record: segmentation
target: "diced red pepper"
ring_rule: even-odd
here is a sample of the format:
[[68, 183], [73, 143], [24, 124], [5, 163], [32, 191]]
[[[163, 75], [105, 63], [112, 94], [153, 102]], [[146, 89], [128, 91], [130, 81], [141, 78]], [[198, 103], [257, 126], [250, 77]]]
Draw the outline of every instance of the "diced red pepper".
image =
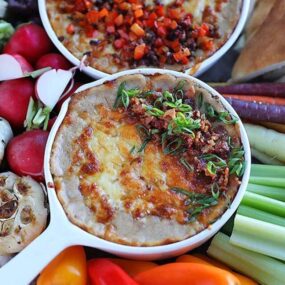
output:
[[128, 41], [129, 39], [129, 35], [124, 31], [126, 30], [120, 29], [119, 28], [118, 32], [121, 37]]
[[163, 44], [163, 40], [161, 38], [157, 38], [155, 41], [155, 46], [158, 47], [162, 46]]
[[67, 27], [66, 30], [67, 33], [71, 35], [74, 34], [75, 30], [74, 25], [70, 23]]
[[164, 25], [164, 26], [169, 27], [170, 26], [172, 21], [171, 20], [170, 18], [165, 17], [163, 21]]
[[141, 44], [137, 46], [136, 47], [134, 51], [134, 58], [135, 60], [139, 60], [144, 56], [146, 48], [146, 45], [145, 44]]
[[137, 285], [139, 284], [135, 281], [124, 271], [119, 266], [107, 259], [101, 258], [97, 259], [89, 260], [87, 264], [87, 270], [90, 281], [90, 285]]
[[158, 5], [155, 10], [157, 15], [160, 16], [164, 16], [164, 6], [160, 5]]
[[160, 36], [166, 36], [167, 32], [166, 28], [162, 26], [159, 26], [157, 29], [157, 34]]
[[122, 14], [118, 15], [115, 19], [114, 22], [116, 26], [121, 26], [123, 24], [124, 20], [123, 15]]
[[134, 32], [137, 36], [141, 37], [145, 35], [145, 32], [141, 26], [136, 23], [135, 23], [130, 27], [132, 28], [130, 28], [132, 32]]
[[95, 31], [92, 25], [86, 25], [84, 29], [85, 31], [86, 36], [90, 38], [94, 36], [94, 33]]
[[99, 15], [98, 11], [94, 10], [89, 11], [86, 15], [87, 20], [90, 24], [94, 24], [97, 23], [98, 19], [99, 21]]

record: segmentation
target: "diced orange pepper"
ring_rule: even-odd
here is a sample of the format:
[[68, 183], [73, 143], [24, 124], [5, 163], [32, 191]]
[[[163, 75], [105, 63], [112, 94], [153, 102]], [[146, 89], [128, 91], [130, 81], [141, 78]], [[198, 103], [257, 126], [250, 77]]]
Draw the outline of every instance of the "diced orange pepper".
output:
[[117, 16], [114, 21], [115, 25], [118, 26], [122, 25], [124, 21], [123, 15], [121, 14]]
[[179, 20], [181, 17], [181, 9], [179, 8], [169, 8], [168, 10], [168, 14], [170, 18], [177, 20]]
[[170, 28], [174, 30], [175, 29], [176, 29], [178, 25], [176, 21], [174, 19], [171, 23]]
[[143, 16], [143, 10], [142, 9], [138, 9], [137, 11], [136, 9], [134, 13], [136, 18], [139, 18]]
[[131, 8], [131, 4], [126, 2], [124, 2], [120, 4], [119, 7], [121, 10], [125, 10], [126, 11], [130, 9]]
[[134, 23], [131, 27], [131, 31], [134, 32], [137, 36], [141, 37], [145, 35], [145, 32], [141, 26], [140, 26], [136, 23]]
[[103, 18], [107, 16], [108, 16], [109, 12], [106, 8], [104, 8], [100, 10], [99, 13], [99, 19]]
[[136, 47], [134, 51], [134, 58], [135, 60], [139, 60], [144, 56], [145, 52], [146, 45], [145, 44], [141, 44], [137, 46]]

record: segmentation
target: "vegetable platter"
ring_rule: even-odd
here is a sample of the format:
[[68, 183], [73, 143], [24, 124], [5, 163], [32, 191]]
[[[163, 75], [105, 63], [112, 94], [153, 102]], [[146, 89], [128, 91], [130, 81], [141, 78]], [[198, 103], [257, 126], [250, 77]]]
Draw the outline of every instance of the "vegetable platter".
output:
[[[88, 53], [79, 60], [72, 60], [63, 49], [50, 40], [50, 26], [40, 20], [36, 1], [0, 0], [0, 224], [0, 278], [6, 284], [66, 285], [71, 284], [89, 285], [128, 284], [134, 285], [185, 284], [223, 284], [227, 285], [250, 284], [280, 285], [285, 283], [285, 144], [285, 83], [272, 81], [276, 74], [272, 77], [258, 75], [252, 83], [246, 79], [230, 80], [233, 64], [241, 50], [242, 40], [215, 65], [200, 77], [208, 85], [171, 71], [140, 70], [123, 72], [124, 75], [141, 74], [149, 75], [166, 73], [192, 79], [195, 84], [186, 88], [183, 80], [160, 94], [160, 90], [138, 90], [137, 85], [129, 85], [124, 82], [119, 85], [113, 109], [119, 108], [119, 113], [133, 107], [136, 97], [151, 93], [155, 100], [138, 97], [146, 113], [155, 119], [155, 128], [147, 129], [149, 122], [135, 126], [141, 144], [133, 143], [127, 153], [133, 156], [147, 154], [153, 142], [162, 134], [162, 149], [172, 156], [172, 164], [178, 165], [175, 170], [190, 173], [198, 171], [198, 167], [213, 179], [222, 178], [214, 182], [208, 193], [192, 196], [182, 187], [173, 187], [171, 194], [180, 201], [186, 202], [188, 224], [208, 215], [223, 196], [222, 177], [227, 169], [243, 181], [234, 200], [227, 202], [230, 206], [222, 217], [211, 223], [206, 230], [182, 241], [157, 246], [143, 247], [129, 246], [100, 238], [90, 234], [71, 223], [55, 192], [56, 185], [51, 174], [49, 153], [61, 123], [74, 100], [73, 93], [95, 88], [109, 79], [94, 81], [82, 72], [90, 75]], [[198, 105], [202, 106], [201, 111], [211, 124], [240, 125], [243, 146], [239, 147], [231, 138], [219, 145], [219, 152], [198, 156], [203, 164], [195, 164], [181, 147], [181, 138], [197, 136], [197, 129], [201, 128], [203, 117], [192, 117]], [[132, 21], [123, 14], [116, 16], [115, 27], [126, 42], [129, 36], [140, 42], [133, 51], [136, 61], [147, 55], [147, 43], [139, 39], [145, 11], [137, 0], [119, 1], [114, 1], [114, 7], [128, 5], [132, 6], [136, 22], [127, 36], [120, 27], [125, 27], [125, 21]], [[166, 47], [174, 50], [172, 60], [185, 64], [192, 58], [185, 49], [180, 52], [170, 45], [168, 32], [180, 25], [178, 11], [184, 1], [175, 1], [169, 17], [159, 26], [159, 39], [165, 40]], [[214, 94], [219, 93], [224, 97], [220, 101], [227, 110], [220, 110], [206, 102], [191, 102], [193, 89], [202, 87]], [[208, 38], [214, 35], [209, 32], [207, 24], [193, 28], [201, 38], [206, 37], [207, 41], [198, 40], [196, 44], [209, 47]], [[214, 56], [213, 62], [205, 68], [206, 61], [200, 70], [205, 71], [231, 46], [240, 32]], [[110, 15], [103, 8], [91, 20], [105, 21]], [[152, 26], [151, 18], [165, 17], [161, 8], [153, 13], [147, 23]], [[10, 274], [22, 265], [26, 272], [23, 277]], [[75, 1], [79, 20], [83, 1]], [[167, 131], [159, 123], [169, 116]], [[246, 46], [249, 40], [249, 23], [245, 30]], [[160, 52], [155, 48], [160, 60], [164, 61], [162, 47]], [[82, 117], [78, 116], [75, 121], [80, 125]], [[254, 11], [259, 11], [261, 4], [256, 4]], [[241, 118], [242, 124], [236, 121], [237, 115]], [[116, 79], [116, 75], [110, 77], [109, 82]], [[254, 162], [250, 165], [250, 151]], [[92, 2], [85, 1], [86, 8]], [[241, 32], [244, 23], [238, 25]], [[247, 136], [251, 149], [247, 148]], [[56, 219], [57, 227], [51, 227]], [[189, 95], [188, 102], [182, 98]], [[87, 174], [94, 169], [88, 167]], [[159, 214], [166, 215], [165, 209]], [[102, 6], [104, 1], [96, 1]], [[243, 133], [243, 125], [247, 134]]]

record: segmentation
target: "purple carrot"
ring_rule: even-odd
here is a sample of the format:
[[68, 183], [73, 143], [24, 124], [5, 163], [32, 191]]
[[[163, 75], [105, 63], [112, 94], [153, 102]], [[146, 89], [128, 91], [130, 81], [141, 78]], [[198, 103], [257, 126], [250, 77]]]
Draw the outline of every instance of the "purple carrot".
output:
[[285, 83], [246, 83], [231, 85], [222, 85], [224, 84], [219, 85], [219, 83], [211, 83], [213, 84], [209, 84], [220, 93], [223, 94], [230, 94], [251, 95], [264, 96], [281, 97], [285, 97]]
[[236, 111], [241, 118], [257, 121], [262, 121], [279, 123], [284, 124], [285, 122], [285, 106], [279, 105], [267, 104], [248, 101], [244, 101], [236, 99], [232, 99], [227, 97], [225, 99], [229, 102]]

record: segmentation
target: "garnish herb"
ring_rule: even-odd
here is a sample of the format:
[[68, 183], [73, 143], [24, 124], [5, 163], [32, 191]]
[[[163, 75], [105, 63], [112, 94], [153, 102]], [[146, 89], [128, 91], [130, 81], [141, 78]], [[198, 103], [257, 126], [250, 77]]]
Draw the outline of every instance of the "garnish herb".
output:
[[177, 187], [175, 187], [171, 188], [171, 191], [182, 194], [188, 197], [187, 204], [189, 207], [187, 211], [189, 215], [188, 221], [190, 222], [205, 209], [215, 205], [217, 205], [219, 197], [219, 190], [218, 186], [215, 182], [211, 187], [212, 189], [212, 196], [210, 196], [203, 194], [190, 192], [184, 189]]
[[140, 147], [137, 152], [140, 153], [144, 150], [147, 144], [151, 141], [152, 135], [152, 130], [147, 129], [145, 126], [141, 125], [137, 125], [136, 128], [142, 141], [142, 145]]
[[194, 171], [194, 167], [190, 164], [189, 163], [186, 159], [182, 157], [179, 161], [180, 161], [180, 162], [189, 172], [193, 172]]
[[146, 110], [147, 113], [151, 115], [156, 117], [160, 117], [164, 115], [164, 111], [161, 110], [157, 108], [150, 105], [147, 105], [143, 104], [143, 106]]
[[243, 175], [245, 169], [244, 152], [245, 154], [243, 147], [235, 147], [237, 148], [233, 148], [230, 155], [228, 165], [230, 170], [230, 174], [235, 174], [239, 177]]
[[183, 145], [183, 139], [179, 137], [177, 137], [172, 140], [168, 142], [162, 146], [163, 148], [163, 153], [166, 154], [177, 154], [182, 152], [183, 148], [181, 148]]
[[136, 146], [134, 145], [130, 150], [130, 154], [133, 154], [135, 150]]
[[203, 105], [204, 101], [203, 93], [202, 92], [198, 94], [200, 95], [198, 95], [196, 100], [198, 100], [196, 102], [198, 109], [201, 109]]
[[226, 161], [222, 159], [218, 156], [214, 154], [208, 154], [200, 156], [201, 159], [207, 162], [207, 169], [210, 174], [214, 175], [216, 174], [218, 169], [224, 168], [228, 166], [227, 165]]
[[205, 107], [206, 115], [212, 118], [216, 118], [218, 121], [222, 121], [225, 124], [235, 124], [238, 120], [239, 119], [235, 117], [231, 117], [230, 113], [226, 111], [221, 112], [217, 112], [211, 104], [207, 103], [205, 103]]
[[114, 103], [113, 108], [117, 108], [122, 105], [126, 108], [129, 106], [130, 98], [138, 95], [142, 92], [140, 90], [136, 88], [132, 89], [126, 89], [126, 82], [122, 82], [119, 86], [118, 88], [117, 95], [116, 99]]
[[184, 96], [184, 91], [183, 89], [186, 83], [186, 80], [181, 80], [181, 82], [180, 80], [175, 88], [174, 87], [173, 93], [177, 101], [178, 98], [181, 98], [181, 100]]

